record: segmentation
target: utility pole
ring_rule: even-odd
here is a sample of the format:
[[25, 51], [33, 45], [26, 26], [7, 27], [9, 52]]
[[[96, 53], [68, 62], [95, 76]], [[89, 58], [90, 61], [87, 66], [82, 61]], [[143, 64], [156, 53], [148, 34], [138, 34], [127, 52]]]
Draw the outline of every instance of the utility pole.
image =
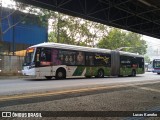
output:
[[60, 30], [59, 25], [60, 17], [60, 13], [58, 13], [58, 17], [57, 28], [57, 43], [61, 42], [60, 41], [60, 37], [59, 34]]
[[2, 25], [2, 0], [0, 0], [0, 55], [2, 51], [2, 43], [1, 43], [3, 40]]
[[0, 0], [0, 41], [2, 41], [3, 37], [2, 36], [3, 32], [2, 34], [2, 0]]
[[[12, 43], [13, 41], [12, 46], [13, 54], [12, 54], [14, 57], [15, 53], [15, 26], [14, 26], [13, 25], [13, 30], [12, 35], [13, 38]], [[12, 24], [14, 25], [15, 23], [15, 18], [14, 13], [12, 19], [13, 17], [13, 23]]]

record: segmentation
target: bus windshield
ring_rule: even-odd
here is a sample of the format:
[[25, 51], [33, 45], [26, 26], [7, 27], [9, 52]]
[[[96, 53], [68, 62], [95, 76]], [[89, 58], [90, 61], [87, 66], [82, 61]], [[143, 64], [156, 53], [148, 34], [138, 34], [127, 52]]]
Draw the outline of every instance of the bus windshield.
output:
[[160, 60], [156, 59], [158, 60], [154, 60], [153, 63], [153, 67], [156, 68], [160, 68]]
[[24, 61], [24, 66], [26, 66], [30, 65], [33, 59], [34, 52], [34, 48], [30, 48], [28, 49], [27, 49]]

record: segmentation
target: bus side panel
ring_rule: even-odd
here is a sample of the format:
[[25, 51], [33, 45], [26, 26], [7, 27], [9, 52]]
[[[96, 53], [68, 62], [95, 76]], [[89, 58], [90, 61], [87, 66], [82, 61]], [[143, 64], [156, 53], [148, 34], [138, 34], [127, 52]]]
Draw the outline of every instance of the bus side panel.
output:
[[145, 72], [143, 68], [137, 68], [136, 72], [138, 73], [136, 74], [144, 74], [144, 72]]
[[111, 70], [110, 69], [112, 68], [108, 67], [99, 67], [95, 66], [91, 67], [77, 66], [67, 66], [66, 70], [67, 68], [67, 77], [76, 76], [96, 76], [98, 72], [99, 69], [103, 69], [104, 70], [104, 74], [105, 76], [109, 76], [111, 74]]
[[85, 76], [86, 75], [86, 71], [87, 67], [83, 66], [68, 66], [66, 67], [67, 77], [78, 76]]
[[[120, 75], [131, 75], [133, 68], [120, 68]], [[144, 69], [142, 68], [136, 68], [135, 71], [136, 69], [136, 74], [144, 74]]]
[[55, 74], [55, 72], [52, 72], [52, 67], [51, 66], [48, 66], [44, 67], [40, 67], [36, 68], [36, 77], [40, 77], [49, 76], [54, 76]]
[[98, 72], [99, 69], [103, 69], [104, 71], [104, 75], [106, 76], [110, 76], [111, 74], [111, 68], [109, 67], [100, 67], [94, 66], [96, 67], [86, 67], [86, 74], [84, 75], [89, 76], [96, 76]]
[[66, 73], [67, 72], [66, 65], [59, 65], [57, 66], [52, 66], [38, 67], [36, 69], [36, 76], [38, 77], [51, 76], [56, 76], [56, 72], [58, 68], [62, 68], [66, 69]]
[[111, 68], [109, 67], [105, 67], [104, 70], [104, 75], [107, 76], [111, 76]]
[[77, 66], [76, 70], [74, 71], [73, 76], [83, 76], [85, 69], [85, 67], [83, 66]]
[[96, 67], [86, 67], [86, 72], [85, 76], [95, 76], [97, 69], [96, 71]]
[[120, 70], [120, 75], [131, 75], [132, 69], [132, 68], [121, 67]]
[[85, 74], [86, 68], [83, 66], [67, 66], [67, 75], [70, 76], [84, 76]]

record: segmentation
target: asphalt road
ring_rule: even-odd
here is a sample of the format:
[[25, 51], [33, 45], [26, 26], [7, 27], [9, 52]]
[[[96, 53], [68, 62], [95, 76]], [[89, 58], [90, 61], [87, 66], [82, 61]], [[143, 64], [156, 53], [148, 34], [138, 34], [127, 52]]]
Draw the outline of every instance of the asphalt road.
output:
[[[42, 118], [38, 118], [36, 119], [59, 120], [78, 120], [113, 120], [122, 120], [120, 119], [129, 120], [145, 120], [156, 120], [160, 119], [160, 79], [160, 75], [155, 74], [151, 73], [147, 73], [136, 77], [124, 77], [118, 78], [114, 77], [110, 78], [108, 77], [101, 79], [92, 78], [88, 79], [76, 78], [78, 79], [54, 80], [49, 80], [41, 79], [37, 80], [33, 79], [13, 79], [9, 80], [5, 79], [0, 81], [0, 111], [25, 112], [37, 112], [42, 114]], [[132, 115], [135, 113], [139, 113], [138, 111], [146, 113], [152, 113], [159, 116], [159, 117], [136, 117]], [[36, 97], [36, 92], [39, 93]], [[29, 93], [27, 94], [21, 94], [23, 93]], [[122, 110], [123, 114], [120, 114]], [[119, 114], [122, 117], [118, 117]], [[56, 112], [59, 111], [59, 113]]]
[[42, 79], [36, 79], [20, 78], [6, 79], [8, 78], [2, 79], [0, 79], [0, 95], [10, 95], [28, 93], [43, 92], [50, 91], [63, 90], [70, 89], [83, 88], [97, 86], [106, 86], [122, 84], [129, 84], [127, 83], [134, 84], [138, 84], [148, 82], [154, 82], [160, 80], [160, 75], [150, 72], [146, 72], [145, 74], [138, 75], [135, 77], [107, 77], [99, 79], [100, 78], [88, 78], [90, 79], [82, 78], [68, 78], [64, 80], [58, 80], [54, 79], [50, 80]]

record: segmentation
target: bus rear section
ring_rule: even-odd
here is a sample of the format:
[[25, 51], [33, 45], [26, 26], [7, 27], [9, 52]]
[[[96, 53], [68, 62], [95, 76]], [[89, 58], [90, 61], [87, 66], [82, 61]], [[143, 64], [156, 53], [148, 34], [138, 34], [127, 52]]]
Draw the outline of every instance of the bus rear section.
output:
[[111, 64], [111, 75], [114, 76], [133, 76], [133, 77], [137, 75], [135, 74], [144, 74], [145, 70], [144, 65], [144, 58], [143, 56], [132, 53], [120, 51], [112, 51], [111, 54], [112, 58], [111, 56], [112, 59], [110, 60], [112, 61]]
[[160, 74], [160, 59], [154, 59], [152, 63], [153, 65], [153, 73], [155, 73]]

